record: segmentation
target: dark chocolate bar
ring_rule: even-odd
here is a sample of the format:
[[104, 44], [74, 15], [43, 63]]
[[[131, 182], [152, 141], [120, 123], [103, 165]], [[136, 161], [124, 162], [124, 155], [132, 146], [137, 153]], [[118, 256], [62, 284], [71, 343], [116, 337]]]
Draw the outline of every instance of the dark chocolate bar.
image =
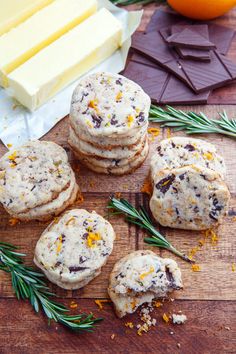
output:
[[[193, 49], [187, 48], [182, 48], [176, 47], [175, 49], [179, 55], [182, 59], [189, 59], [207, 62], [205, 61], [210, 61], [210, 52], [209, 50], [197, 49], [191, 48]], [[204, 37], [204, 38], [209, 39], [209, 36], [208, 25], [185, 25], [181, 24], [179, 25], [175, 25], [171, 26], [171, 34], [179, 33], [180, 32], [184, 29], [189, 27]]]
[[179, 25], [183, 23], [187, 25], [201, 25], [205, 24], [208, 25], [209, 36], [209, 40], [216, 45], [218, 51], [222, 54], [227, 54], [229, 49], [235, 33], [234, 29], [220, 25], [215, 24], [210, 21], [208, 22], [204, 22], [189, 20], [184, 17], [171, 12], [160, 10], [158, 9], [153, 15], [151, 19], [146, 28], [145, 32], [148, 33], [154, 31], [159, 31], [159, 30], [169, 26], [170, 27], [179, 24]]
[[182, 48], [186, 48], [205, 49], [213, 49], [216, 47], [214, 43], [211, 42], [196, 31], [194, 29], [186, 28], [181, 31], [181, 32], [173, 34], [166, 39], [167, 43], [172, 44], [170, 45], [176, 46]]
[[139, 84], [150, 97], [153, 103], [164, 104], [173, 104], [177, 105], [184, 104], [203, 104], [207, 103], [210, 91], [198, 94], [196, 94], [187, 86], [181, 81], [171, 74], [167, 72], [161, 67], [156, 64], [145, 57], [138, 54], [134, 53], [132, 57], [123, 74], [125, 76]]
[[171, 33], [172, 35], [175, 34], [182, 32], [184, 29], [188, 29], [193, 30], [202, 36], [207, 39], [209, 39], [209, 36], [208, 25], [204, 24], [205, 25], [193, 25], [183, 24], [179, 24], [177, 25], [172, 25], [171, 28]]
[[[172, 73], [187, 84], [197, 93], [212, 89], [227, 84], [236, 78], [234, 74], [234, 67], [236, 70], [236, 64], [228, 60], [227, 59], [227, 64], [216, 51], [210, 51], [211, 61], [206, 63], [198, 62], [191, 60], [182, 60], [172, 48], [168, 47], [159, 32], [151, 32], [146, 34], [138, 32], [134, 34], [132, 41], [132, 48], [145, 55]], [[227, 69], [230, 64], [231, 70]]]
[[[205, 61], [210, 61], [210, 52], [209, 50], [205, 50], [185, 48], [181, 48], [175, 47], [175, 49], [179, 55], [182, 59], [189, 59], [201, 61], [207, 62]], [[180, 31], [187, 27], [190, 25], [186, 25], [180, 24], [182, 25], [174, 25], [170, 27], [166, 27], [162, 29], [159, 30], [160, 33], [165, 40], [172, 34], [182, 32]], [[191, 25], [195, 30], [199, 31], [199, 33], [207, 38], [208, 38], [208, 26], [206, 25]]]

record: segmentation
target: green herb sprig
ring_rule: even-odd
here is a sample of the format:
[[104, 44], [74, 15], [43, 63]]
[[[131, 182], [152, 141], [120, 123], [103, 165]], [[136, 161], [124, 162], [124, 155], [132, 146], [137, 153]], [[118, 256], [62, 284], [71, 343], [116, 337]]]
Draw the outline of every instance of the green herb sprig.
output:
[[223, 113], [219, 113], [221, 119], [217, 120], [213, 119], [210, 120], [204, 113], [187, 112], [173, 108], [174, 107], [169, 106], [165, 109], [152, 105], [150, 110], [149, 117], [149, 122], [162, 123], [161, 127], [172, 127], [176, 131], [182, 130], [189, 134], [217, 133], [236, 138], [236, 119], [229, 119], [225, 111]]
[[108, 214], [113, 215], [122, 214], [126, 216], [126, 221], [139, 226], [147, 231], [153, 236], [148, 238], [144, 238], [145, 242], [153, 246], [169, 250], [170, 251], [184, 260], [191, 263], [195, 263], [188, 256], [179, 251], [174, 247], [171, 244], [164, 236], [157, 231], [152, 222], [150, 217], [144, 207], [140, 207], [140, 210], [138, 210], [130, 204], [127, 200], [123, 199], [118, 199], [111, 197], [108, 205], [108, 209], [112, 209], [115, 211]]
[[125, 6], [135, 4], [146, 5], [152, 3], [166, 3], [166, 1], [164, 0], [110, 0], [113, 4], [118, 5]]
[[67, 314], [69, 310], [62, 304], [51, 299], [55, 294], [51, 293], [44, 280], [44, 275], [30, 267], [26, 266], [23, 262], [24, 254], [17, 252], [17, 247], [7, 243], [0, 242], [0, 270], [10, 274], [12, 282], [12, 286], [15, 294], [18, 300], [29, 300], [34, 310], [38, 313], [41, 308], [49, 320], [53, 320], [60, 323], [65, 326], [74, 331], [86, 331], [91, 332], [97, 322], [103, 320], [99, 318], [94, 318], [93, 314], [85, 315], [87, 314], [71, 315]]

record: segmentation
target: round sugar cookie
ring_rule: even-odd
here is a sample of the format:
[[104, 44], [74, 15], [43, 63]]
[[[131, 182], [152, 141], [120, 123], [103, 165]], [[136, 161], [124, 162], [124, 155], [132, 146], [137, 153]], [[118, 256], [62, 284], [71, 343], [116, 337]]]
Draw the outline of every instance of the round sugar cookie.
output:
[[50, 202], [41, 206], [36, 207], [24, 213], [14, 215], [17, 219], [21, 220], [26, 221], [32, 220], [45, 221], [49, 220], [63, 212], [67, 208], [75, 202], [79, 191], [79, 188], [76, 182], [74, 174], [72, 172], [71, 179], [70, 187], [60, 193], [57, 198]]
[[70, 122], [70, 126], [74, 131], [78, 138], [85, 141], [86, 142], [90, 143], [96, 147], [110, 150], [114, 148], [114, 147], [131, 146], [139, 142], [142, 137], [147, 134], [147, 130], [148, 124], [140, 129], [134, 129], [129, 132], [129, 134], [123, 135], [121, 135], [117, 138], [112, 137], [104, 136], [99, 137], [90, 135], [89, 133], [82, 130], [81, 127], [75, 126], [75, 125], [71, 120]]
[[71, 172], [71, 168], [68, 162], [68, 158], [64, 149], [58, 145], [52, 142], [42, 141], [31, 141], [22, 146], [7, 152], [0, 160], [0, 202], [11, 215], [26, 212], [30, 209], [46, 204], [57, 198], [60, 193], [68, 188], [70, 184]]
[[[78, 151], [74, 149], [74, 153], [75, 155], [80, 161], [82, 163], [91, 170], [95, 172], [103, 174], [116, 175], [123, 175], [132, 173], [141, 166], [147, 157], [148, 156], [149, 148], [148, 140], [145, 141], [143, 149], [139, 153], [135, 155], [135, 158], [132, 158], [127, 164], [123, 164], [123, 160], [111, 160], [111, 166], [109, 167], [102, 166], [96, 162], [94, 158], [92, 160], [90, 157], [86, 157], [83, 155]], [[115, 161], [115, 164], [113, 164], [113, 161]]]
[[43, 233], [36, 245], [35, 252], [34, 262], [45, 274], [50, 281], [65, 289], [78, 289], [86, 285], [93, 279], [100, 274], [102, 267], [106, 262], [113, 249], [113, 243], [115, 239], [115, 233], [110, 223], [95, 212], [91, 212], [81, 209], [75, 209], [67, 212], [58, 220], [50, 224], [48, 228]]
[[136, 155], [136, 153], [140, 151], [142, 149], [143, 143], [146, 139], [146, 135], [135, 145], [131, 147], [127, 146], [120, 147], [116, 147], [111, 150], [101, 149], [103, 148], [97, 148], [95, 147], [91, 144], [79, 139], [77, 135], [75, 134], [74, 130], [70, 128], [70, 132], [69, 139], [68, 141], [71, 146], [76, 148], [76, 150], [89, 157], [89, 156], [94, 157], [99, 157], [107, 159], [129, 159]]
[[71, 124], [86, 132], [91, 136], [102, 137], [108, 136], [117, 138], [121, 135], [129, 134], [131, 130], [142, 127], [147, 125], [148, 121], [149, 111], [151, 102], [149, 96], [145, 93], [141, 87], [132, 81], [120, 75], [104, 72], [99, 72], [82, 78], [73, 93], [71, 105], [70, 118]]
[[154, 217], [161, 225], [176, 228], [195, 230], [203, 230], [211, 228], [219, 224], [227, 212], [230, 196], [227, 186], [218, 173], [212, 170], [193, 165], [170, 170], [162, 170], [155, 174], [153, 195], [150, 201], [150, 208]]
[[203, 140], [186, 137], [175, 137], [163, 140], [157, 148], [151, 160], [151, 174], [154, 179], [155, 173], [163, 169], [170, 169], [182, 167], [189, 165], [197, 165], [204, 168], [208, 168], [213, 170], [219, 173], [223, 179], [225, 178], [226, 170], [225, 164], [223, 158], [218, 154], [217, 154], [215, 146]]

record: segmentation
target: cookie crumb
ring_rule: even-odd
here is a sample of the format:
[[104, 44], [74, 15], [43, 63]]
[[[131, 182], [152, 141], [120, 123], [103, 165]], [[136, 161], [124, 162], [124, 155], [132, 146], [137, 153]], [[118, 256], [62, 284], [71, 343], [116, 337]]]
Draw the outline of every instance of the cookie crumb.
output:
[[183, 314], [172, 314], [172, 320], [173, 324], [179, 324], [177, 325], [184, 324], [186, 322], [187, 318], [187, 316]]

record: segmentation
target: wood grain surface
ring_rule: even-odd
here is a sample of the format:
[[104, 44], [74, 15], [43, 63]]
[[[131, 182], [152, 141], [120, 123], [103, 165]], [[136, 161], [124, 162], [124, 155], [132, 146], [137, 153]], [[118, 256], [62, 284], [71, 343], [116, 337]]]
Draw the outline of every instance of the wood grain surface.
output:
[[[236, 261], [236, 162], [235, 153], [236, 141], [219, 135], [202, 135], [198, 137], [215, 144], [225, 159], [227, 167], [227, 182], [231, 193], [230, 212], [216, 232], [219, 240], [214, 244], [210, 238], [206, 239], [201, 232], [177, 230], [159, 227], [160, 231], [178, 248], [188, 253], [203, 240], [204, 244], [194, 257], [200, 266], [201, 272], [193, 272], [190, 265], [173, 256], [178, 262], [183, 272], [184, 289], [174, 294], [175, 302], [167, 301], [162, 308], [156, 309], [153, 315], [157, 320], [157, 326], [148, 333], [138, 337], [135, 329], [129, 329], [124, 325], [128, 320], [138, 324], [138, 314], [121, 320], [116, 318], [110, 303], [104, 304], [104, 309], [100, 312], [93, 299], [108, 299], [107, 290], [108, 276], [116, 260], [137, 249], [149, 248], [143, 241], [144, 232], [129, 225], [119, 216], [109, 219], [117, 234], [114, 250], [101, 275], [84, 288], [77, 291], [66, 291], [50, 284], [53, 291], [69, 305], [72, 299], [78, 303], [78, 310], [93, 312], [105, 319], [93, 334], [83, 334], [79, 336], [71, 333], [57, 324], [47, 325], [47, 320], [41, 315], [36, 315], [28, 303], [18, 302], [12, 292], [10, 278], [5, 274], [0, 272], [0, 353], [4, 354], [85, 353], [172, 353], [197, 354], [220, 353], [236, 353], [236, 272], [232, 272], [232, 266]], [[160, 135], [152, 141], [149, 156], [142, 167], [133, 174], [122, 177], [113, 177], [95, 174], [75, 161], [67, 143], [68, 131], [68, 118], [65, 118], [49, 133], [42, 140], [51, 140], [63, 146], [68, 153], [84, 198], [83, 202], [77, 202], [76, 206], [90, 210], [95, 210], [103, 216], [107, 213], [106, 206], [111, 193], [119, 192], [137, 207], [141, 204], [148, 205], [149, 196], [141, 192], [142, 186], [149, 172], [149, 162], [153, 150], [160, 140], [170, 135], [168, 129], [160, 129]], [[0, 208], [0, 240], [10, 242], [20, 247], [27, 255], [26, 259], [28, 264], [32, 264], [34, 248], [37, 241], [47, 224], [37, 222], [21, 223], [13, 227], [9, 224], [9, 216]], [[229, 88], [220, 89], [212, 96], [211, 103], [221, 101], [222, 105], [215, 105], [188, 107], [188, 109], [205, 112], [210, 118], [217, 117], [217, 112], [225, 109], [230, 117], [235, 116], [234, 105], [236, 101], [236, 84]], [[182, 326], [167, 324], [162, 321], [163, 312], [174, 313], [180, 310], [187, 315], [188, 321]], [[236, 26], [236, 11], [232, 11], [217, 22], [232, 26]], [[144, 29], [145, 25], [156, 7], [151, 4], [145, 8], [143, 20], [140, 29]], [[164, 257], [172, 256], [168, 251], [153, 250]], [[0, 157], [7, 149], [0, 145]], [[236, 42], [230, 54], [236, 53]], [[134, 5], [131, 9], [140, 7]], [[185, 134], [178, 132], [179, 136]], [[114, 334], [114, 339], [110, 338]]]

